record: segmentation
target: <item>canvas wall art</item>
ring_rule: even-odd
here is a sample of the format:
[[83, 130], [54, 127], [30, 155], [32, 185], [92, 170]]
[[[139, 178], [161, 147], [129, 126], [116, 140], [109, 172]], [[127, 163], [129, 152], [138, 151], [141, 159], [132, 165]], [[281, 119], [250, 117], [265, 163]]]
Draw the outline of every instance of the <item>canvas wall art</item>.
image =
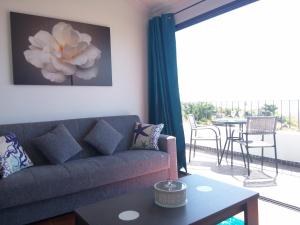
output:
[[108, 27], [58, 19], [12, 12], [10, 13], [13, 68], [13, 78], [14, 84], [23, 85], [70, 85], [93, 86], [112, 86], [112, 80], [111, 57], [110, 34], [110, 28]]

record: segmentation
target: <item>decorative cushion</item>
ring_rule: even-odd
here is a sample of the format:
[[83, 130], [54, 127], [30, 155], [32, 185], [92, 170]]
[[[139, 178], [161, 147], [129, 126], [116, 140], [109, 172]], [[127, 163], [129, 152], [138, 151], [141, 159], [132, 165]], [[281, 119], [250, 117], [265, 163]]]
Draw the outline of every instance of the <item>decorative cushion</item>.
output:
[[87, 143], [91, 144], [94, 147], [101, 153], [105, 155], [109, 155], [113, 154], [114, 151], [120, 142], [123, 138], [123, 135], [121, 134], [107, 122], [104, 120], [99, 120], [94, 127], [87, 135], [84, 139]]
[[139, 123], [137, 122], [134, 130], [133, 137], [132, 149], [152, 149], [159, 150], [158, 147], [158, 139], [161, 132], [164, 126], [164, 124], [153, 125], [151, 124], [145, 124]]
[[0, 177], [4, 178], [18, 171], [28, 167], [33, 166], [33, 164], [28, 156], [23, 149], [14, 133], [11, 133], [0, 137]]
[[42, 136], [33, 139], [33, 143], [43, 154], [49, 161], [50, 163], [54, 164], [58, 164], [62, 163], [66, 161], [83, 149], [81, 147], [73, 137], [68, 130], [63, 124], [59, 124], [56, 128]]

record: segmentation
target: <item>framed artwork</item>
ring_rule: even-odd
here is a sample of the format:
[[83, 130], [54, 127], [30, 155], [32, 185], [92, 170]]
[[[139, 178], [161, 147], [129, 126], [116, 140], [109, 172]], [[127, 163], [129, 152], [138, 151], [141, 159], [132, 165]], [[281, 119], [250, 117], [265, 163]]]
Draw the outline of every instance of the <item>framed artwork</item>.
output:
[[112, 86], [111, 52], [110, 41], [110, 28], [108, 27], [45, 17], [31, 15], [13, 12], [10, 12], [12, 49], [13, 77], [14, 84], [23, 85], [68, 85], [91, 86]]

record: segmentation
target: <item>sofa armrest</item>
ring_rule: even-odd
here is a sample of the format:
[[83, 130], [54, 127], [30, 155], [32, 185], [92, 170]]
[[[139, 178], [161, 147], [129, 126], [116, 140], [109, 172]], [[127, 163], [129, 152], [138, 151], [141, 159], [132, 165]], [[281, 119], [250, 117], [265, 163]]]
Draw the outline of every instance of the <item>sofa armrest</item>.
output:
[[173, 180], [177, 180], [178, 179], [177, 162], [177, 157], [176, 138], [173, 136], [165, 135], [161, 134], [158, 141], [158, 144], [160, 151], [168, 152], [170, 159], [169, 178]]

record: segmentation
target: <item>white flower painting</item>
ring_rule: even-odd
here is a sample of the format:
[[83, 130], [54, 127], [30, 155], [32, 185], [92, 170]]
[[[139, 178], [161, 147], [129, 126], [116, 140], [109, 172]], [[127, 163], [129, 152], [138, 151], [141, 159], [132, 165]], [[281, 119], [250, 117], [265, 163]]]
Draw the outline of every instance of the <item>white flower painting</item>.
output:
[[96, 63], [101, 57], [101, 51], [92, 44], [91, 43], [92, 37], [89, 35], [78, 31], [72, 28], [72, 26], [63, 22], [59, 22], [52, 28], [52, 33], [42, 30], [38, 31], [34, 36], [30, 36], [29, 39], [30, 44], [29, 49], [24, 51], [24, 55], [27, 62], [40, 69], [44, 78], [54, 82], [60, 83], [65, 81], [66, 76], [71, 76], [73, 75], [85, 80], [89, 80], [97, 76], [98, 70]]
[[[62, 21], [55, 19], [16, 13], [11, 13], [12, 38], [14, 73], [14, 80], [15, 84], [32, 84], [93, 85], [111, 86], [111, 76], [110, 35], [108, 27], [104, 27], [74, 22]], [[23, 70], [16, 66], [22, 59], [20, 57], [20, 49], [22, 54], [24, 63], [22, 61]], [[35, 26], [39, 29], [24, 29], [24, 26]], [[25, 43], [27, 47], [21, 50]], [[48, 25], [43, 28], [44, 23]], [[35, 30], [35, 32], [29, 31], [30, 30]], [[40, 20], [40, 24], [36, 23]], [[15, 70], [19, 71], [16, 74]]]

